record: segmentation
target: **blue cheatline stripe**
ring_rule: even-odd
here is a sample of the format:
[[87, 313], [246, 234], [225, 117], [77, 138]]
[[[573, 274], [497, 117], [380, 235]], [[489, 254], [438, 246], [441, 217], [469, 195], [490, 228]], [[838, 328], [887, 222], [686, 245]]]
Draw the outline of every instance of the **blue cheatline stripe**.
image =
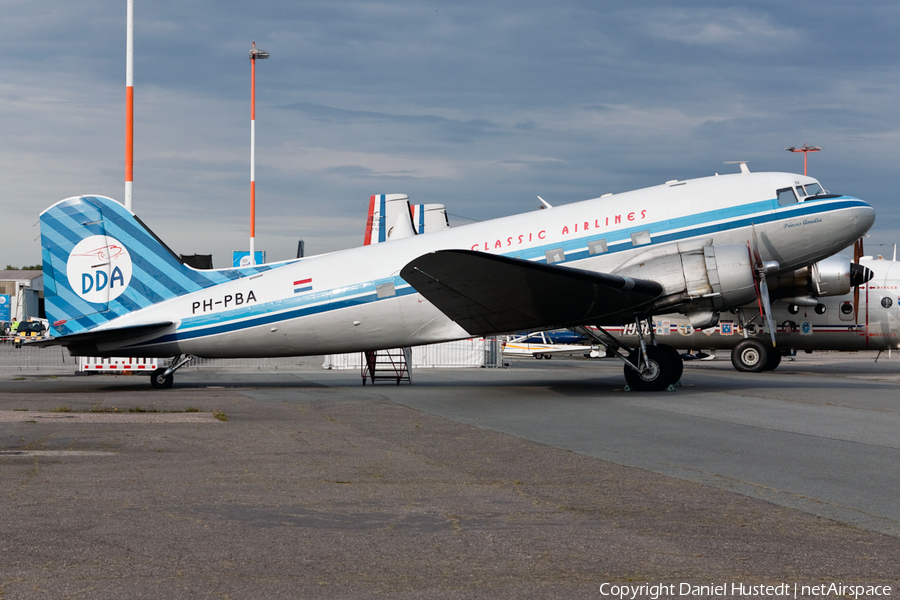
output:
[[306, 286], [308, 287], [298, 288], [294, 289], [294, 293], [299, 293], [312, 290], [312, 286]]
[[[335, 310], [379, 301], [374, 291], [354, 298], [344, 298], [327, 303], [273, 313], [265, 310], [253, 310], [258, 316], [237, 321], [233, 321], [205, 328], [188, 331], [181, 331], [174, 334], [170, 334], [136, 345], [140, 346], [148, 346], [171, 342], [184, 341], [215, 335], [234, 332], [268, 324], [275, 323], [327, 312]], [[397, 296], [417, 293], [408, 285], [403, 289], [397, 289]], [[266, 305], [260, 305], [260, 309]]]
[[769, 203], [756, 203], [723, 211], [712, 211], [704, 214], [708, 216], [707, 222], [713, 220], [718, 222], [685, 229], [686, 219], [678, 219], [634, 226], [613, 232], [601, 233], [575, 238], [561, 243], [557, 242], [521, 251], [521, 258], [538, 262], [546, 262], [545, 251], [562, 246], [566, 254], [564, 262], [578, 261], [591, 256], [587, 248], [589, 242], [603, 239], [607, 240], [609, 254], [632, 249], [630, 234], [640, 231], [650, 231], [652, 243], [646, 246], [647, 249], [657, 245], [688, 238], [701, 236], [748, 226], [752, 224], [761, 225], [774, 221], [797, 218], [835, 210], [869, 205], [857, 199], [842, 198], [826, 204], [825, 201], [807, 206], [802, 203], [776, 213], [769, 213], [771, 206], [762, 213], [746, 209], [747, 207], [756, 208]]
[[344, 299], [362, 296], [372, 296], [377, 292], [374, 282], [367, 282], [341, 288], [343, 292], [338, 296], [331, 292], [316, 292], [300, 296], [291, 296], [260, 304], [255, 304], [231, 310], [193, 316], [183, 319], [178, 330], [189, 330], [202, 327], [221, 324], [225, 320], [236, 320], [268, 314], [278, 313], [319, 304], [327, 304], [335, 298]]
[[[345, 307], [362, 305], [370, 302], [390, 300], [390, 298], [378, 299], [374, 283], [370, 282], [349, 287], [343, 287], [346, 291], [337, 299], [331, 292], [321, 292], [297, 298], [291, 297], [267, 303], [206, 315], [184, 319], [179, 326], [179, 331], [141, 344], [142, 346], [191, 339], [242, 330], [257, 326], [284, 321], [314, 314], [318, 314]], [[394, 282], [396, 297], [416, 293], [414, 289], [399, 276], [379, 280], [379, 283]]]

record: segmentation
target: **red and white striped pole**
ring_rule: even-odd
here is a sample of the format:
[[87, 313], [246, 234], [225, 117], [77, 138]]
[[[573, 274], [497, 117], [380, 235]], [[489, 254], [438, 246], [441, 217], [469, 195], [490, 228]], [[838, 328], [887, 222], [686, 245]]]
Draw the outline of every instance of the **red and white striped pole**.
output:
[[269, 58], [269, 54], [255, 47], [254, 41], [250, 52], [251, 72], [251, 127], [250, 178], [251, 200], [250, 233], [250, 265], [255, 265], [255, 153], [255, 63], [256, 59], [264, 59]]
[[132, 196], [133, 178], [133, 40], [133, 0], [127, 0], [127, 11], [126, 92], [126, 130], [125, 153], [125, 193], [124, 204], [126, 209], [133, 212]]

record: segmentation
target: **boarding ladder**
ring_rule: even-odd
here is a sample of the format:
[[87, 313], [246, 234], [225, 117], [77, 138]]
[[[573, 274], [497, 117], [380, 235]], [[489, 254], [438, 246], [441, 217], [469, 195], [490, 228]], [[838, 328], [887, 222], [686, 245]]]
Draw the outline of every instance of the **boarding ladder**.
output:
[[410, 364], [411, 360], [411, 347], [363, 352], [364, 360], [362, 364], [362, 383], [366, 386], [367, 380], [371, 380], [372, 384], [379, 380], [395, 381], [398, 386], [403, 381], [411, 382]]

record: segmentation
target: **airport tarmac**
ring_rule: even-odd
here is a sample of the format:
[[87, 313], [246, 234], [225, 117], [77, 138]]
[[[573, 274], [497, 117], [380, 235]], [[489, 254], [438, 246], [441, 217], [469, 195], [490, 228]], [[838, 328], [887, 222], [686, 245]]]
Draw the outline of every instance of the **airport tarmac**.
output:
[[401, 598], [602, 598], [614, 584], [889, 584], [900, 584], [900, 473], [900, 359], [873, 361], [875, 354], [816, 353], [763, 374], [737, 373], [726, 360], [687, 363], [682, 387], [674, 392], [624, 393], [621, 367], [612, 361], [516, 360], [506, 369], [415, 370], [412, 384], [362, 386], [358, 372], [307, 368], [269, 372], [182, 370], [171, 390], [153, 391], [145, 378], [0, 369], [0, 598], [357, 598], [385, 595]]

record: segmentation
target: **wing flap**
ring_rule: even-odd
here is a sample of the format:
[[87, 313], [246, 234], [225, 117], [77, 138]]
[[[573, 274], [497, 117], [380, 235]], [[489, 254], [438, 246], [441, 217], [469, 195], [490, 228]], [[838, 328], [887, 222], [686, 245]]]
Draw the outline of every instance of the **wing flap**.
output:
[[433, 304], [472, 335], [484, 335], [521, 330], [531, 330], [591, 324], [630, 322], [635, 311], [662, 295], [662, 286], [655, 282], [553, 265], [534, 263], [528, 261], [466, 250], [442, 250], [423, 255], [407, 264], [400, 272], [401, 277]]

